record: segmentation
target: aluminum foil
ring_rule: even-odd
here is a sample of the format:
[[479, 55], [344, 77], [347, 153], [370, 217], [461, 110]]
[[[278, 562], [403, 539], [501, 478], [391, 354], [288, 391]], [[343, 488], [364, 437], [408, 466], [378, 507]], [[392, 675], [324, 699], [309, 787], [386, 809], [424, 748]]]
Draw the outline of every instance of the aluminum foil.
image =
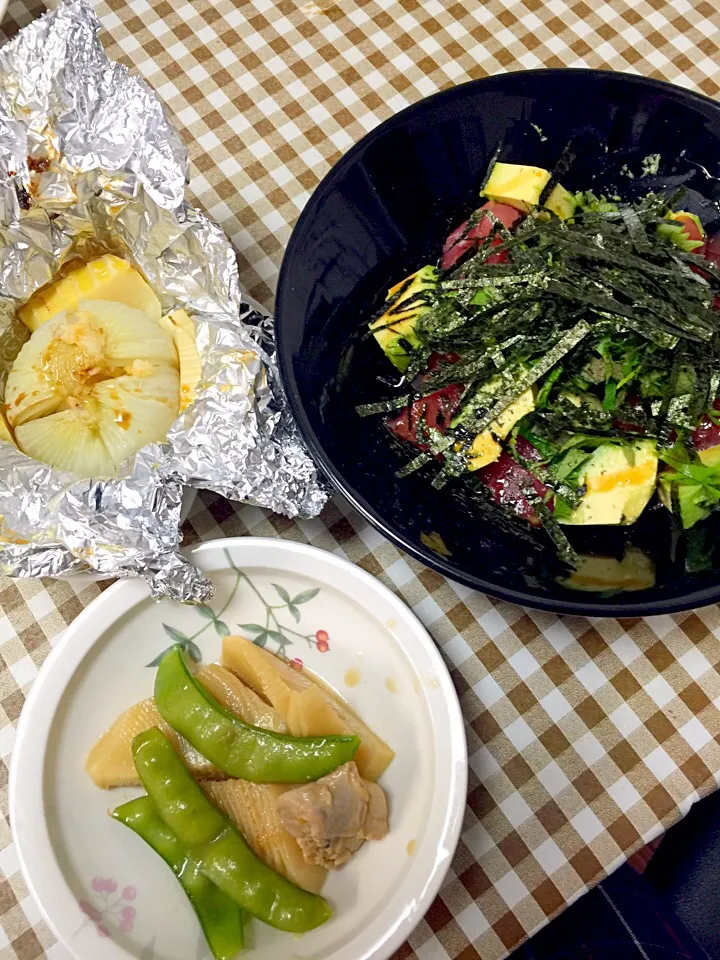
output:
[[234, 251], [220, 228], [184, 201], [187, 153], [156, 95], [122, 66], [109, 61], [98, 39], [99, 23], [86, 0], [69, 0], [28, 27], [0, 50], [0, 389], [27, 333], [14, 315], [17, 307], [53, 278], [66, 259], [111, 251], [141, 267], [167, 310], [184, 307], [195, 320], [203, 367], [199, 397], [172, 426], [167, 443], [144, 447], [112, 481], [85, 481], [29, 459], [7, 443], [0, 443], [0, 573], [16, 576], [61, 576], [87, 570], [108, 576], [144, 576], [154, 595], [195, 602], [208, 598], [212, 584], [178, 553], [181, 500], [184, 486], [204, 488], [292, 516], [316, 516], [328, 498], [288, 412], [273, 361], [272, 324], [242, 300]]

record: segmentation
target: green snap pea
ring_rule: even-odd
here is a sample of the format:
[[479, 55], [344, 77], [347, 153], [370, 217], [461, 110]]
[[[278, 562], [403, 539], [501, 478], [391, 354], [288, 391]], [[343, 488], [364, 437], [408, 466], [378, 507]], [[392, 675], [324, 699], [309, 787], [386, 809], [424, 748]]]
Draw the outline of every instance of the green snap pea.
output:
[[119, 806], [111, 815], [135, 832], [162, 858], [175, 874], [195, 911], [215, 960], [233, 960], [244, 945], [243, 922], [242, 913], [237, 904], [204, 875], [198, 862], [190, 856], [181, 842], [161, 818], [150, 796], [144, 796]]
[[244, 910], [273, 927], [293, 933], [304, 933], [324, 923], [331, 917], [330, 907], [324, 898], [303, 890], [273, 870], [253, 853], [235, 827], [208, 799], [196, 783], [164, 734], [156, 727], [138, 735], [133, 742], [133, 758], [140, 778], [162, 819], [184, 846], [206, 876]]
[[230, 776], [261, 783], [299, 783], [317, 780], [353, 758], [360, 743], [358, 736], [333, 736], [295, 737], [266, 730], [245, 723], [222, 706], [194, 677], [189, 670], [181, 648], [175, 645], [163, 658], [158, 667], [154, 691], [156, 705], [164, 720], [210, 761]]

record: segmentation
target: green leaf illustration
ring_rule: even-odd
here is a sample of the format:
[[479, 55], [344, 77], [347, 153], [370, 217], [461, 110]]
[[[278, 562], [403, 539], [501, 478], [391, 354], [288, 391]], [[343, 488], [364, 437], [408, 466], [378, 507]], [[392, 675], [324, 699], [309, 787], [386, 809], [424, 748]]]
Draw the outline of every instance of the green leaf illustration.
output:
[[202, 653], [200, 649], [192, 640], [188, 640], [185, 646], [185, 648], [190, 657], [195, 663], [199, 663], [202, 659]]
[[291, 603], [290, 597], [286, 589], [281, 586], [277, 584], [273, 583], [272, 585], [281, 598], [285, 603]]
[[165, 655], [173, 647], [169, 647], [165, 649], [149, 663], [145, 667], [149, 668], [157, 667]]
[[199, 614], [207, 619], [212, 620], [216, 620], [216, 615], [214, 611], [208, 606], [204, 604], [198, 604], [195, 608]]
[[293, 617], [296, 623], [299, 623], [300, 619], [300, 613], [296, 606], [292, 603], [288, 605], [288, 610]]
[[238, 624], [238, 627], [242, 630], [252, 633], [264, 633], [266, 629], [265, 627], [258, 624], [249, 623], [247, 624]]
[[162, 624], [167, 635], [176, 643], [183, 645], [189, 640], [186, 634], [179, 630], [166, 624]]
[[290, 644], [293, 643], [280, 632], [275, 630], [267, 630], [266, 632], [267, 636], [275, 641], [281, 645]]
[[260, 647], [264, 647], [267, 641], [268, 637], [268, 633], [264, 630], [254, 638], [252, 642]]
[[228, 636], [230, 632], [229, 628], [225, 622], [216, 619], [214, 622], [215, 629], [218, 635], [222, 637]]
[[[199, 663], [202, 659], [202, 653], [199, 647], [185, 634], [181, 631], [167, 624], [163, 624], [163, 628], [170, 639], [176, 644], [180, 645], [188, 654], [194, 662]], [[171, 648], [169, 647], [164, 650], [152, 661], [146, 666], [151, 667], [158, 666], [163, 657]]]
[[307, 602], [314, 598], [320, 591], [320, 587], [308, 589], [302, 592], [292, 599], [291, 603], [294, 605], [299, 605]]

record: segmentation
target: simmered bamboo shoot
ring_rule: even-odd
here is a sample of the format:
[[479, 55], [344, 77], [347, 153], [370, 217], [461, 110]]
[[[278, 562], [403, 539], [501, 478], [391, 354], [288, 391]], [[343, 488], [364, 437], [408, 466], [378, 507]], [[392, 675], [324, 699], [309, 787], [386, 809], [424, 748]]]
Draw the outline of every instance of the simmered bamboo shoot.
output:
[[382, 774], [394, 757], [392, 749], [358, 718], [347, 703], [334, 693], [314, 680], [308, 672], [295, 670], [284, 660], [240, 636], [230, 636], [223, 639], [222, 663], [245, 683], [269, 701], [285, 722], [291, 734], [298, 736], [308, 736], [328, 734], [356, 734], [361, 737], [361, 744], [354, 759], [361, 774], [366, 779], [375, 780]]
[[[86, 769], [97, 786], [105, 788], [140, 785], [133, 761], [131, 746], [135, 736], [155, 726], [159, 727], [182, 756], [193, 776], [205, 779], [223, 779], [225, 775], [173, 731], [160, 716], [153, 699], [149, 698], [133, 706], [123, 713], [92, 747], [86, 761]], [[210, 664], [197, 671], [197, 678], [219, 702], [246, 722], [278, 732], [286, 732], [287, 728], [277, 712], [229, 671], [216, 664]]]
[[276, 807], [278, 797], [288, 790], [288, 786], [269, 784], [258, 784], [233, 779], [220, 782], [207, 781], [200, 783], [208, 797], [220, 807], [238, 827], [253, 850], [270, 866], [288, 879], [310, 892], [319, 893], [328, 872], [322, 867], [310, 865], [305, 860], [297, 841], [282, 826]]

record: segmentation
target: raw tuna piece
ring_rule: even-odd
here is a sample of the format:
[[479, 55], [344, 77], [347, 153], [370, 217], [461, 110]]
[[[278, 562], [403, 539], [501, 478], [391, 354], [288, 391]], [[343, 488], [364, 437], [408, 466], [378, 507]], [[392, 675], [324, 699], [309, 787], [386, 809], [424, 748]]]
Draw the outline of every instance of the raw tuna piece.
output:
[[464, 388], [459, 384], [452, 384], [415, 401], [410, 405], [403, 408], [397, 416], [387, 420], [387, 427], [400, 439], [410, 442], [421, 450], [426, 451], [430, 448], [418, 439], [418, 428], [421, 423], [444, 434], [458, 406]]
[[700, 253], [707, 259], [720, 268], [720, 233], [716, 233], [711, 237], [707, 237], [704, 249], [697, 251]]
[[422, 393], [426, 381], [429, 375], [438, 372], [443, 364], [452, 364], [457, 362], [461, 357], [455, 353], [442, 354], [436, 353], [432, 353], [429, 358], [427, 370], [415, 377], [411, 384], [418, 393]]
[[[452, 267], [469, 251], [477, 249], [481, 241], [491, 234], [495, 226], [494, 220], [490, 217], [482, 217], [464, 236], [467, 226], [468, 220], [454, 230], [448, 237], [444, 245], [440, 263], [441, 269], [446, 270]], [[524, 215], [513, 207], [493, 201], [488, 201], [479, 209], [490, 213], [508, 229], [514, 227]], [[496, 263], [505, 261], [508, 257], [504, 251], [488, 258], [487, 263]], [[501, 237], [497, 236], [492, 241], [495, 246], [502, 244]]]
[[497, 461], [479, 470], [477, 475], [490, 492], [492, 499], [499, 505], [509, 508], [519, 516], [537, 527], [542, 523], [524, 493], [529, 488], [533, 489], [548, 505], [552, 510], [551, 490], [526, 469], [515, 461], [509, 454], [503, 452]]
[[515, 447], [519, 456], [526, 461], [536, 462], [540, 462], [543, 458], [540, 452], [528, 439], [521, 435], [518, 435], [515, 441]]
[[[692, 435], [693, 444], [696, 450], [701, 451], [720, 445], [720, 426], [714, 423], [709, 416], [704, 415], [699, 425]], [[720, 399], [716, 399], [713, 405], [713, 409], [720, 411]]]

